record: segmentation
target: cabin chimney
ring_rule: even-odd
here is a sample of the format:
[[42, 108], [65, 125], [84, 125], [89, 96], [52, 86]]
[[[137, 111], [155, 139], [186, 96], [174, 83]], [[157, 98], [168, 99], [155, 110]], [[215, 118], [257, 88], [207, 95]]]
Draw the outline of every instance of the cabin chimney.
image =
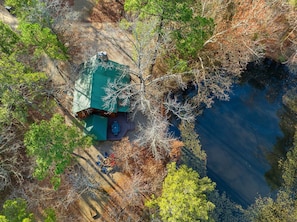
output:
[[102, 61], [107, 62], [108, 60], [107, 52], [105, 51], [100, 51], [99, 53], [98, 51], [97, 58]]

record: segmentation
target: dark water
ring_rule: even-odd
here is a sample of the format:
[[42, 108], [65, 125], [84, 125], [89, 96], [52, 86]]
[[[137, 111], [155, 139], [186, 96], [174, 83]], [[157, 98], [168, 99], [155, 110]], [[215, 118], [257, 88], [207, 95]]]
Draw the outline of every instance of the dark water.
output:
[[290, 84], [287, 73], [284, 67], [269, 63], [262, 65], [251, 65], [248, 70], [244, 75], [243, 83], [235, 85], [233, 89], [233, 93], [230, 97], [230, 101], [216, 101], [214, 105], [211, 109], [207, 109], [197, 118], [196, 125], [196, 130], [199, 134], [202, 147], [207, 152], [207, 174], [211, 179], [217, 183], [217, 189], [224, 192], [234, 201], [245, 207], [253, 203], [256, 197], [270, 195], [271, 188], [279, 186], [279, 174], [278, 161], [280, 157], [285, 156], [286, 149], [292, 145], [293, 126], [292, 121], [286, 110], [282, 104], [282, 96]]

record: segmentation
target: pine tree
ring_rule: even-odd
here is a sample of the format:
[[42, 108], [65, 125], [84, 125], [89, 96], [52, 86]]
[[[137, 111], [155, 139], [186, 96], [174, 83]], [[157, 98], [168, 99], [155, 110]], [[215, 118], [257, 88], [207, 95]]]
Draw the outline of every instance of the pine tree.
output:
[[210, 211], [214, 209], [215, 205], [207, 200], [207, 193], [214, 190], [215, 185], [208, 177], [199, 178], [199, 174], [195, 171], [188, 167], [183, 165], [177, 169], [176, 164], [174, 161], [173, 163], [168, 164], [167, 168], [168, 172], [163, 184], [162, 193], [160, 197], [154, 198], [145, 204], [150, 208], [158, 207], [159, 211], [159, 214], [162, 220], [168, 222], [172, 222], [176, 221], [183, 222], [187, 222], [207, 220], [210, 219], [208, 215]]

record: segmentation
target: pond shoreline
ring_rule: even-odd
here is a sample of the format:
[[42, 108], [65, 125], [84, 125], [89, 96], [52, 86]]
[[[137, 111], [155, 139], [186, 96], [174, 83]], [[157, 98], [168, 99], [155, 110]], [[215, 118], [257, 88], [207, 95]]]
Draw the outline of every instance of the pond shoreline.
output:
[[[282, 98], [288, 90], [295, 86], [293, 81], [294, 74], [290, 73], [285, 65], [279, 64], [269, 59], [265, 59], [262, 65], [258, 63], [250, 63], [246, 70], [243, 74], [243, 78], [234, 84], [233, 91], [230, 95], [230, 101], [215, 101], [213, 107], [209, 109], [202, 107], [203, 113], [197, 117], [196, 126], [196, 131], [200, 136], [200, 141], [203, 149], [208, 154], [207, 174], [213, 181], [217, 183], [217, 189], [222, 193], [224, 191], [231, 200], [245, 208], [252, 204], [259, 195], [264, 196], [274, 196], [277, 191], [271, 191], [264, 175], [269, 171], [271, 162], [267, 162], [265, 155], [273, 150], [274, 144], [285, 135], [279, 127], [280, 121], [279, 110], [288, 108], [284, 104]], [[186, 91], [180, 92], [183, 98], [189, 98], [195, 95], [196, 88], [190, 82], [189, 87]], [[233, 134], [221, 137], [219, 133], [224, 133], [231, 130], [235, 126]], [[175, 135], [179, 135], [178, 129], [174, 129]], [[235, 148], [221, 148], [220, 146], [225, 147], [232, 146]], [[233, 152], [232, 149], [241, 149], [237, 152]], [[201, 131], [200, 126], [208, 130]], [[213, 141], [216, 141], [222, 145], [216, 145]], [[240, 111], [245, 115], [240, 118]], [[228, 122], [218, 124], [223, 121]], [[217, 117], [211, 116], [212, 115], [217, 115]], [[238, 140], [237, 144], [234, 140]]]

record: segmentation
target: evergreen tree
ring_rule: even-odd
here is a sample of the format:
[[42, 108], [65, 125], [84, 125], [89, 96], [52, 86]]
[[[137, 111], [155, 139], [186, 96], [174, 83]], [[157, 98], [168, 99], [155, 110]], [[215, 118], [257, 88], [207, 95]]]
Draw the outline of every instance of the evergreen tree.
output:
[[161, 34], [164, 32], [170, 32], [175, 42], [175, 46], [182, 59], [197, 58], [197, 52], [202, 49], [205, 42], [213, 33], [214, 25], [213, 19], [201, 16], [201, 3], [193, 0], [176, 0], [172, 1], [158, 0], [147, 1], [141, 0], [126, 0], [124, 6], [125, 10], [139, 14], [141, 18], [149, 19], [153, 17], [158, 18], [159, 22], [156, 27], [156, 30]]
[[41, 95], [44, 88], [43, 82], [47, 79], [44, 73], [36, 72], [32, 72], [22, 64], [18, 62], [14, 54], [8, 56], [0, 52], [0, 68], [1, 66], [0, 73], [0, 115], [0, 129], [6, 126], [6, 124], [11, 123], [15, 120], [18, 122], [22, 123], [26, 122], [27, 115], [27, 111], [28, 107], [33, 105], [35, 99]]
[[191, 123], [182, 123], [179, 125], [179, 129], [181, 133], [181, 139], [184, 144], [184, 146], [182, 150], [182, 159], [183, 163], [195, 170], [202, 176], [206, 175], [206, 166], [207, 156], [204, 150], [202, 150], [201, 145], [199, 140], [199, 136], [195, 131], [195, 125]]
[[81, 148], [86, 147], [91, 145], [91, 137], [83, 136], [78, 128], [73, 126], [69, 126], [64, 123], [64, 119], [60, 114], [55, 114], [49, 122], [44, 120], [39, 123], [35, 123], [31, 125], [29, 131], [25, 134], [24, 143], [27, 149], [28, 154], [36, 158], [36, 165], [34, 173], [34, 176], [41, 180], [48, 176], [50, 176], [52, 184], [53, 184], [55, 189], [59, 188], [60, 182], [60, 176], [64, 171], [70, 164], [73, 156], [73, 151], [77, 148]]
[[50, 28], [44, 27], [37, 23], [32, 23], [24, 22], [24, 21], [19, 24], [18, 28], [21, 32], [21, 39], [24, 44], [29, 48], [33, 48], [34, 50], [34, 54], [36, 57], [40, 57], [43, 53], [47, 54], [50, 58], [55, 59], [64, 60], [67, 58], [66, 53], [66, 49], [57, 38], [57, 36], [53, 33], [52, 32]]
[[275, 200], [269, 197], [261, 198], [257, 198], [256, 202], [248, 209], [247, 214], [250, 219], [250, 221], [255, 222], [295, 222], [297, 217], [297, 202], [295, 198], [291, 196], [289, 192], [281, 190], [282, 191], [279, 191], [276, 199]]
[[175, 161], [167, 166], [168, 173], [163, 183], [162, 192], [161, 196], [157, 198], [154, 198], [145, 204], [150, 208], [158, 207], [159, 211], [159, 214], [162, 220], [162, 221], [171, 222], [177, 221], [182, 222], [188, 222], [208, 220], [209, 218], [209, 212], [214, 209], [215, 205], [207, 200], [207, 193], [214, 190], [215, 185], [208, 177], [199, 178], [199, 174], [195, 171], [189, 168], [184, 165], [177, 169]]
[[17, 43], [21, 42], [17, 34], [7, 25], [0, 21], [0, 52], [2, 52], [8, 55], [12, 54], [16, 49]]
[[297, 179], [296, 181], [297, 175], [297, 131], [296, 131], [294, 136], [294, 140], [293, 147], [288, 152], [286, 156], [288, 158], [280, 165], [282, 165], [283, 171], [282, 177], [284, 181], [284, 185], [287, 189], [292, 191], [293, 193], [297, 194]]
[[276, 199], [269, 197], [261, 197], [257, 198], [256, 203], [254, 204], [248, 209], [247, 214], [252, 222], [268, 222], [272, 221], [277, 222], [295, 222], [297, 217], [297, 202], [296, 198], [297, 190], [297, 184], [296, 180], [297, 172], [297, 132], [295, 132], [293, 147], [288, 151], [286, 160], [280, 163], [283, 170], [282, 176], [283, 180], [282, 186], [278, 192]]
[[16, 198], [18, 199], [9, 200], [5, 201], [4, 206], [3, 204], [3, 209], [0, 216], [0, 222], [29, 222], [33, 221], [33, 215], [32, 213], [28, 213], [27, 208], [27, 204], [25, 200], [20, 198]]

